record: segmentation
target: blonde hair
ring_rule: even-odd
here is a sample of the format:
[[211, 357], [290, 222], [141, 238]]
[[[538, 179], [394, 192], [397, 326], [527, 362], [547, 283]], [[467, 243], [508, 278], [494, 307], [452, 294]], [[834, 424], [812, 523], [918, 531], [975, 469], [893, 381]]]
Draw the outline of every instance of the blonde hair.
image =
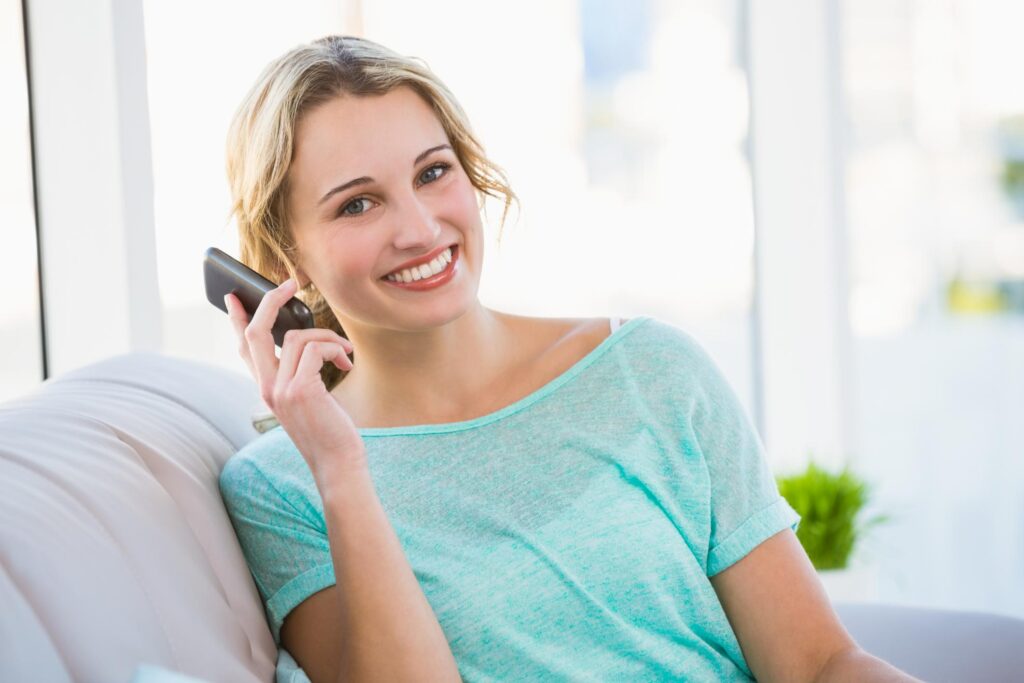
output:
[[[508, 184], [504, 171], [486, 157], [484, 149], [473, 133], [467, 117], [455, 97], [421, 59], [401, 55], [361, 37], [331, 35], [294, 48], [267, 65], [235, 114], [228, 132], [226, 169], [232, 196], [231, 214], [235, 217], [239, 232], [241, 262], [275, 282], [297, 277], [294, 239], [287, 221], [288, 172], [291, 164], [297, 122], [305, 112], [340, 95], [364, 96], [383, 95], [397, 87], [409, 86], [430, 105], [438, 118], [455, 153], [476, 191], [482, 209], [486, 195], [505, 198], [500, 227], [503, 228], [511, 203], [519, 200]], [[316, 327], [331, 329], [348, 338], [327, 302], [311, 282], [294, 295], [312, 310]], [[346, 374], [331, 363], [324, 363], [320, 373], [329, 391], [334, 388]]]

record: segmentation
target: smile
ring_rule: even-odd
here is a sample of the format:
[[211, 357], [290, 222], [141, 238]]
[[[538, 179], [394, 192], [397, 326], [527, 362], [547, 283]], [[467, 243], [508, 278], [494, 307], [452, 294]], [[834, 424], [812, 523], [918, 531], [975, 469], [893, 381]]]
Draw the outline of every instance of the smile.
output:
[[440, 286], [451, 280], [456, 272], [459, 259], [459, 251], [457, 243], [448, 248], [432, 261], [426, 264], [389, 274], [381, 279], [390, 285], [410, 290], [419, 291]]

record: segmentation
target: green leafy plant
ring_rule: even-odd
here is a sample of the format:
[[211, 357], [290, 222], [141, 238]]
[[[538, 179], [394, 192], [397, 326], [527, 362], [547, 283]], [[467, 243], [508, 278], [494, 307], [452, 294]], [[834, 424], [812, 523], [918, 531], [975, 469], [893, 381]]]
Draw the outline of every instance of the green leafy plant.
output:
[[816, 570], [846, 568], [856, 543], [868, 529], [889, 519], [888, 515], [877, 515], [867, 520], [860, 520], [861, 513], [870, 496], [870, 487], [846, 467], [838, 474], [831, 473], [811, 462], [803, 473], [777, 478], [780, 493], [801, 516], [797, 536]]

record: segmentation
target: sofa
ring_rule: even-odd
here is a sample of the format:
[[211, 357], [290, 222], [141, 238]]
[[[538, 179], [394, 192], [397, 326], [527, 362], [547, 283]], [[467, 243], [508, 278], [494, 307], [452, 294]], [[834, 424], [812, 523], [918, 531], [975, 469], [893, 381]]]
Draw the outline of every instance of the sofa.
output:
[[[277, 682], [300, 683], [308, 679], [287, 652], [275, 648], [260, 598], [219, 495], [218, 474], [229, 457], [258, 434], [251, 418], [265, 409], [251, 377], [190, 359], [140, 352], [115, 356], [47, 380], [31, 393], [0, 405], [0, 681], [139, 683], [146, 681]], [[1019, 681], [1024, 674], [1024, 620], [993, 615], [873, 604], [840, 604], [835, 606], [848, 630], [864, 648], [926, 681]]]

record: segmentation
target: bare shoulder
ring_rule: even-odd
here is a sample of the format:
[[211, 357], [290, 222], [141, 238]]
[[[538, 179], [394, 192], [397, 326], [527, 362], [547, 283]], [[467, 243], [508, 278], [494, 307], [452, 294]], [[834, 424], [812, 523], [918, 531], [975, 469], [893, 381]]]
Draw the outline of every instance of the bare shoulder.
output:
[[529, 316], [509, 316], [522, 340], [545, 340], [552, 345], [574, 338], [595, 334], [601, 329], [608, 329], [608, 318], [539, 317]]
[[[551, 319], [562, 323], [566, 338], [583, 338], [589, 341], [596, 340], [598, 344], [611, 333], [612, 320], [604, 317], [596, 318], [571, 318]], [[619, 321], [620, 327], [630, 320], [622, 317]]]
[[549, 360], [555, 366], [566, 366], [571, 365], [599, 345], [610, 333], [609, 318], [554, 318], [514, 316], [519, 336], [524, 346], [533, 348], [534, 362], [544, 359]]

